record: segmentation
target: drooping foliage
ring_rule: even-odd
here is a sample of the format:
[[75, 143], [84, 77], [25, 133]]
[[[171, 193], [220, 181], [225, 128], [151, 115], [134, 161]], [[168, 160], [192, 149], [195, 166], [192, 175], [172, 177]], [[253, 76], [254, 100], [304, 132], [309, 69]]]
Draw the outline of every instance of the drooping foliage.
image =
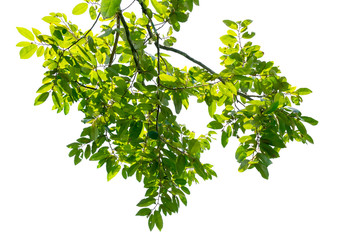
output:
[[[292, 105], [300, 105], [303, 96], [312, 92], [307, 88], [297, 88], [290, 85], [273, 62], [260, 60], [264, 53], [249, 40], [256, 34], [248, 30], [251, 20], [238, 21], [224, 20], [225, 25], [230, 29], [220, 39], [223, 44], [220, 48], [222, 71], [217, 73], [203, 63], [174, 47], [176, 40], [172, 31], [179, 32], [182, 24], [186, 22], [195, 5], [199, 5], [198, 0], [136, 0], [126, 5], [119, 0], [88, 0], [74, 6], [72, 13], [78, 15], [88, 12], [93, 23], [92, 28], [84, 32], [63, 13], [52, 13], [42, 19], [49, 24], [50, 34], [43, 34], [35, 28], [29, 30], [18, 26], [18, 32], [30, 41], [18, 42], [21, 59], [27, 59], [34, 55], [44, 58], [43, 66], [47, 69], [34, 104], [39, 105], [50, 99], [53, 103], [53, 110], [67, 114], [74, 103], [78, 103], [78, 110], [83, 112], [85, 126], [77, 140], [69, 144], [69, 156], [74, 158], [75, 166], [85, 159], [98, 162], [98, 168], [106, 168], [108, 181], [120, 173], [124, 179], [133, 176], [146, 188], [145, 197], [136, 205], [141, 208], [136, 215], [147, 216], [150, 230], [156, 225], [160, 231], [163, 226], [163, 215], [170, 215], [178, 211], [181, 202], [186, 205], [190, 186], [200, 178], [207, 180], [216, 175], [211, 165], [201, 162], [201, 153], [210, 149], [211, 140], [218, 134], [223, 148], [227, 145], [230, 138], [238, 138], [239, 146], [234, 154], [239, 164], [239, 173], [255, 167], [264, 179], [269, 177], [268, 168], [274, 158], [278, 158], [280, 149], [285, 148], [287, 143], [294, 140], [304, 143], [314, 143], [303, 123], [316, 125], [318, 121], [304, 115]], [[188, 107], [190, 97], [195, 97], [200, 104], [207, 108], [212, 121], [208, 123], [209, 134], [198, 136], [176, 120], [177, 116]], [[178, 54], [194, 63], [191, 67], [176, 67], [169, 62], [169, 54]]]

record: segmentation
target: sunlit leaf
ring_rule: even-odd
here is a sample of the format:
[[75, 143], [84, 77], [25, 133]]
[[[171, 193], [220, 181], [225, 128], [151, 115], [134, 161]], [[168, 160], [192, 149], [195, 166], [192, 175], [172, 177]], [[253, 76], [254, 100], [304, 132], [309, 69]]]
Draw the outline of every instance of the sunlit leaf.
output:
[[27, 28], [17, 27], [18, 32], [26, 38], [30, 40], [30, 41], [34, 41], [35, 39], [35, 38], [32, 32], [26, 29]]
[[76, 15], [80, 15], [86, 12], [87, 8], [88, 8], [88, 4], [86, 3], [81, 3], [77, 4], [74, 8], [73, 7], [72, 14]]
[[120, 6], [121, 0], [102, 0], [101, 3], [101, 8], [100, 6], [101, 12], [101, 16], [102, 14], [103, 18], [108, 18], [113, 17], [118, 10], [119, 10]]

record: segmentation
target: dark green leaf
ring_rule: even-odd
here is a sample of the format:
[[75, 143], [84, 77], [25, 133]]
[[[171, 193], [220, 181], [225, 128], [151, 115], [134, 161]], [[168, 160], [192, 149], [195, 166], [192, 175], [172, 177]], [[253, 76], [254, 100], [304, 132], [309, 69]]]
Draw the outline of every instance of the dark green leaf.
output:
[[281, 148], [285, 148], [286, 146], [284, 142], [281, 138], [281, 137], [276, 134], [272, 133], [265, 133], [261, 138], [261, 143], [269, 144], [270, 145]]
[[163, 221], [162, 217], [160, 213], [160, 211], [155, 211], [154, 214], [154, 219], [156, 226], [159, 230], [160, 231], [162, 230], [163, 226]]
[[266, 166], [260, 163], [259, 163], [255, 165], [255, 168], [259, 171], [261, 175], [264, 179], [268, 179], [269, 178], [269, 174], [268, 170]]
[[135, 121], [130, 125], [129, 136], [130, 140], [135, 140], [139, 136], [141, 132], [143, 127], [143, 123], [140, 121]]
[[139, 207], [146, 207], [151, 205], [155, 203], [156, 201], [156, 199], [152, 197], [144, 199], [143, 199], [136, 205]]
[[148, 133], [148, 137], [155, 140], [158, 139], [159, 135], [158, 132], [154, 131], [149, 131]]
[[143, 208], [141, 209], [137, 212], [136, 216], [147, 216], [152, 213], [151, 209], [147, 208]]
[[277, 158], [279, 157], [279, 153], [270, 146], [268, 144], [264, 143], [260, 143], [260, 147], [261, 151], [265, 153], [271, 158]]
[[182, 179], [175, 179], [175, 183], [179, 185], [186, 185], [187, 181], [186, 183], [186, 180]]

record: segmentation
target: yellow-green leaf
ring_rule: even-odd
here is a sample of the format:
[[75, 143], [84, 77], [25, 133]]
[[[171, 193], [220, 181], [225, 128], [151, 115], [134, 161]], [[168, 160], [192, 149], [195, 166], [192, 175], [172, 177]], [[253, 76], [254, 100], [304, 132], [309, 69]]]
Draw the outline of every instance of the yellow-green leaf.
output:
[[42, 46], [41, 46], [37, 49], [36, 53], [37, 57], [39, 57], [43, 55], [44, 51], [44, 47]]
[[45, 102], [49, 95], [49, 92], [44, 92], [46, 93], [43, 93], [36, 97], [34, 104], [35, 106], [38, 105], [43, 104], [41, 103]]
[[37, 50], [37, 46], [34, 44], [30, 44], [32, 45], [29, 45], [25, 47], [23, 47], [20, 51], [20, 58], [23, 59], [27, 59], [31, 57], [36, 51]]
[[78, 4], [73, 8], [72, 13], [74, 15], [80, 15], [86, 12], [87, 8], [88, 8], [88, 4], [86, 3], [81, 3], [79, 4]]
[[35, 39], [33, 33], [25, 28], [19, 27], [17, 27], [18, 32], [23, 36], [28, 39], [32, 41], [36, 40]]

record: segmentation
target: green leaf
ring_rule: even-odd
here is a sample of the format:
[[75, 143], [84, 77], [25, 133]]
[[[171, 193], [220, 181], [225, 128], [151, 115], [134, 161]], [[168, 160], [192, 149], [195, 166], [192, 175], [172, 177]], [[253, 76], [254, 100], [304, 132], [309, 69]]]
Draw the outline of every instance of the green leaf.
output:
[[242, 27], [246, 27], [250, 25], [253, 21], [248, 19], [243, 21], [242, 20], [241, 25]]
[[223, 131], [222, 132], [221, 139], [221, 143], [224, 148], [225, 148], [228, 143], [229, 138], [227, 132]]
[[163, 221], [162, 217], [160, 213], [160, 211], [155, 211], [154, 214], [154, 218], [156, 226], [159, 230], [160, 231], [162, 230], [163, 226]]
[[129, 133], [129, 138], [130, 140], [134, 140], [139, 137], [139, 136], [141, 132], [143, 127], [143, 123], [140, 121], [135, 121], [131, 123]]
[[255, 34], [253, 31], [250, 35], [248, 32], [245, 32], [242, 36], [242, 38], [246, 39], [250, 39], [254, 37], [255, 35]]
[[144, 199], [143, 199], [136, 205], [139, 207], [146, 207], [151, 205], [155, 203], [156, 201], [156, 199], [152, 197]]
[[307, 131], [305, 127], [302, 123], [301, 121], [294, 121], [296, 126], [300, 132], [301, 134], [306, 135], [307, 133]]
[[181, 97], [179, 93], [175, 92], [173, 95], [173, 101], [175, 109], [175, 111], [178, 115], [181, 111], [182, 107], [182, 101]]
[[101, 8], [100, 6], [101, 12], [101, 16], [102, 14], [103, 18], [110, 18], [114, 16], [119, 9], [120, 7], [121, 0], [102, 0], [101, 3]]
[[285, 148], [286, 146], [283, 140], [277, 134], [269, 133], [265, 133], [261, 138], [261, 143], [269, 144], [270, 145], [281, 148]]
[[224, 24], [230, 28], [236, 30], [238, 29], [238, 25], [233, 21], [229, 20], [223, 20]]
[[108, 172], [107, 177], [107, 181], [109, 181], [117, 175], [121, 168], [121, 166], [119, 165], [112, 167], [110, 172]]
[[262, 152], [266, 153], [269, 157], [273, 158], [277, 158], [280, 157], [278, 152], [272, 148], [272, 147], [265, 143], [260, 143], [260, 148]]
[[193, 164], [195, 170], [197, 174], [205, 180], [208, 178], [204, 168], [202, 164], [199, 160], [196, 159]]
[[29, 46], [23, 47], [20, 51], [20, 58], [23, 59], [27, 59], [31, 57], [36, 52], [37, 48], [38, 47], [34, 44], [30, 44], [32, 45], [27, 45]]
[[208, 112], [210, 117], [213, 117], [215, 112], [216, 112], [216, 101], [212, 101], [210, 105], [208, 107]]
[[208, 128], [215, 129], [222, 129], [223, 127], [223, 126], [220, 122], [216, 121], [211, 121], [207, 126]]
[[279, 106], [279, 102], [277, 100], [276, 102], [272, 102], [272, 104], [270, 106], [264, 113], [267, 114], [274, 112], [278, 107]]
[[237, 149], [235, 153], [235, 157], [236, 159], [239, 163], [241, 162], [247, 157], [246, 150], [243, 146], [240, 145]]
[[146, 216], [150, 215], [152, 211], [150, 210], [152, 209], [147, 208], [143, 208], [141, 209], [137, 212], [136, 216]]
[[23, 36], [28, 39], [32, 41], [36, 40], [35, 39], [35, 38], [32, 32], [26, 29], [27, 28], [17, 27], [18, 32]]
[[175, 183], [179, 185], [186, 185], [186, 183], [187, 183], [185, 179], [175, 179]]
[[310, 117], [305, 116], [301, 116], [301, 119], [306, 122], [314, 126], [318, 124], [318, 121]]
[[80, 15], [86, 12], [87, 8], [88, 8], [88, 4], [86, 3], [81, 3], [79, 4], [78, 4], [73, 8], [72, 13], [74, 15]]
[[149, 219], [148, 220], [148, 224], [150, 231], [152, 231], [155, 225], [154, 216], [155, 215], [150, 215]]
[[179, 156], [178, 156], [176, 164], [176, 168], [179, 175], [181, 175], [185, 169], [186, 164], [187, 162], [186, 158], [182, 155], [181, 155]]
[[45, 102], [49, 95], [49, 92], [45, 92], [36, 97], [34, 104], [35, 106], [38, 105], [43, 104], [41, 103]]
[[87, 160], [89, 158], [91, 153], [91, 149], [90, 145], [87, 145], [85, 150], [85, 154], [84, 155]]
[[167, 7], [159, 2], [155, 0], [151, 0], [151, 2], [156, 11], [157, 12], [161, 15], [165, 14], [167, 10]]
[[313, 92], [309, 89], [307, 88], [300, 88], [295, 91], [295, 92], [300, 95], [307, 95]]
[[266, 166], [260, 163], [259, 163], [255, 165], [255, 168], [259, 171], [261, 175], [264, 179], [268, 179], [269, 178], [269, 174], [268, 170]]
[[102, 152], [98, 152], [92, 155], [89, 160], [92, 161], [97, 161], [107, 158], [109, 155], [109, 153], [107, 152], [100, 151]]
[[155, 140], [158, 139], [159, 135], [157, 131], [149, 131], [148, 133], [148, 137]]
[[51, 82], [49, 83], [47, 83], [43, 85], [38, 89], [36, 93], [42, 93], [47, 92], [52, 89], [53, 85], [53, 83]]
[[96, 11], [94, 7], [95, 6], [91, 6], [89, 10], [89, 13], [92, 20], [95, 20], [97, 16]]

